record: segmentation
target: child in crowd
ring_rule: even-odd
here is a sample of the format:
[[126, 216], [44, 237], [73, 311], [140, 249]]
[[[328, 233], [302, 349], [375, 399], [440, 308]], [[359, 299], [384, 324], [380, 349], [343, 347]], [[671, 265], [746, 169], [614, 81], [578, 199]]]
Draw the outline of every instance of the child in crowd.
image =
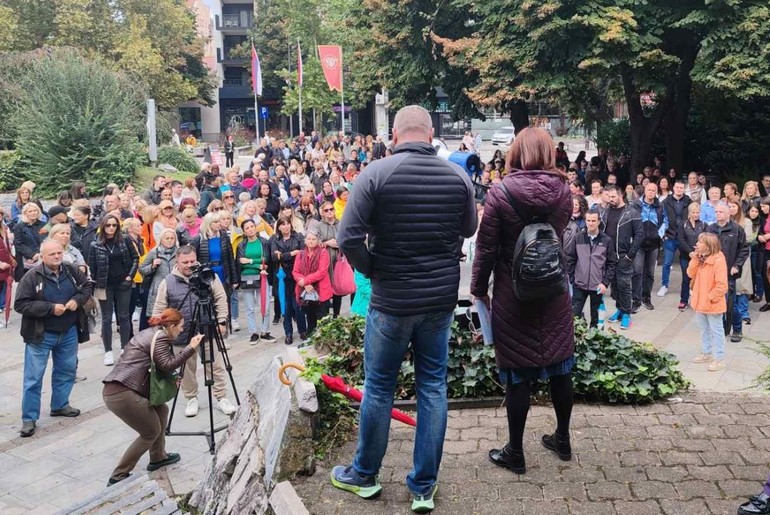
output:
[[698, 238], [694, 251], [690, 255], [691, 259], [686, 273], [691, 279], [692, 289], [691, 304], [696, 313], [696, 320], [701, 329], [702, 343], [702, 352], [693, 359], [693, 363], [708, 363], [708, 371], [718, 371], [724, 368], [724, 349], [725, 337], [722, 318], [727, 309], [726, 295], [728, 291], [727, 272], [727, 263], [725, 257], [722, 253], [718, 237], [710, 233], [701, 233]]

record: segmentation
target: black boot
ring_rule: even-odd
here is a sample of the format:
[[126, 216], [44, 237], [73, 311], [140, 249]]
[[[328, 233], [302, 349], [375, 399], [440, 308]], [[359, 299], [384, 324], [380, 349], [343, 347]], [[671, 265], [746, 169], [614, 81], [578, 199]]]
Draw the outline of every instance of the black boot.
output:
[[513, 451], [508, 444], [503, 449], [493, 449], [489, 451], [489, 458], [492, 463], [501, 467], [506, 468], [517, 474], [524, 474], [526, 471], [526, 466], [523, 451]]
[[758, 495], [751, 497], [750, 500], [740, 505], [738, 509], [738, 515], [770, 515], [770, 497], [765, 493], [763, 492]]
[[546, 448], [554, 452], [563, 461], [570, 461], [572, 457], [570, 441], [569, 436], [563, 437], [557, 433], [550, 435], [543, 435], [542, 440], [542, 445]]

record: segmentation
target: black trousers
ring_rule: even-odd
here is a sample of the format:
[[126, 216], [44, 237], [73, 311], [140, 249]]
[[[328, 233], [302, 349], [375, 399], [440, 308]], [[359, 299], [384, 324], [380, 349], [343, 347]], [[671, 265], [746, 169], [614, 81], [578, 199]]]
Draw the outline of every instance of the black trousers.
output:
[[316, 329], [318, 320], [326, 316], [329, 310], [329, 300], [324, 302], [310, 302], [303, 306], [303, 310], [305, 313], [307, 320], [307, 327], [308, 333], [312, 333]]
[[226, 162], [225, 166], [228, 167], [232, 167], [234, 162], [234, 153], [232, 152], [225, 152]]
[[597, 327], [598, 323], [598, 309], [602, 301], [603, 296], [595, 291], [585, 290], [575, 287], [573, 289], [572, 304], [573, 316], [584, 318], [583, 311], [586, 300], [590, 299], [590, 312], [591, 318], [590, 323], [590, 327]]

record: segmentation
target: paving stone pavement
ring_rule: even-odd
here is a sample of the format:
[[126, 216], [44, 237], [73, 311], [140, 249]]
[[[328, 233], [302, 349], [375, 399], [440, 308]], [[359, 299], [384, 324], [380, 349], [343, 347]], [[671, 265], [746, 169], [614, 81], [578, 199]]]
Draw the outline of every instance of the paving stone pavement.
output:
[[[571, 432], [573, 461], [565, 463], [540, 445], [540, 435], [552, 432], [556, 421], [551, 406], [534, 406], [528, 416], [524, 447], [528, 472], [518, 476], [489, 462], [486, 451], [504, 444], [508, 438], [505, 408], [450, 410], [435, 512], [439, 514], [544, 514], [629, 515], [656, 514], [677, 515], [734, 514], [739, 503], [760, 491], [770, 469], [770, 398], [762, 395], [741, 395], [698, 392], [685, 395], [682, 402], [637, 406], [575, 405]], [[349, 464], [355, 451], [355, 441], [348, 442], [334, 458], [320, 464], [314, 477], [297, 479], [294, 486], [311, 513], [318, 515], [364, 513], [368, 515], [409, 513], [410, 495], [403, 481], [411, 466], [414, 429], [394, 421], [389, 446], [380, 475], [384, 493], [377, 499], [367, 501], [333, 487], [329, 481], [330, 468], [337, 463]]]

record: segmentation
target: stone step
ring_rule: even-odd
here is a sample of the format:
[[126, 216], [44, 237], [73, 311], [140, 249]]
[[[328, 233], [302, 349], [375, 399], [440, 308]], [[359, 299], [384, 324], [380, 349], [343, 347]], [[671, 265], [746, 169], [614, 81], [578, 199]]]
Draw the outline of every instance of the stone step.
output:
[[59, 512], [60, 515], [106, 515], [117, 513], [124, 515], [174, 515], [183, 513], [175, 501], [169, 498], [167, 493], [158, 482], [150, 478], [147, 473], [134, 475], [110, 487], [106, 487], [103, 491], [89, 498], [67, 508]]

